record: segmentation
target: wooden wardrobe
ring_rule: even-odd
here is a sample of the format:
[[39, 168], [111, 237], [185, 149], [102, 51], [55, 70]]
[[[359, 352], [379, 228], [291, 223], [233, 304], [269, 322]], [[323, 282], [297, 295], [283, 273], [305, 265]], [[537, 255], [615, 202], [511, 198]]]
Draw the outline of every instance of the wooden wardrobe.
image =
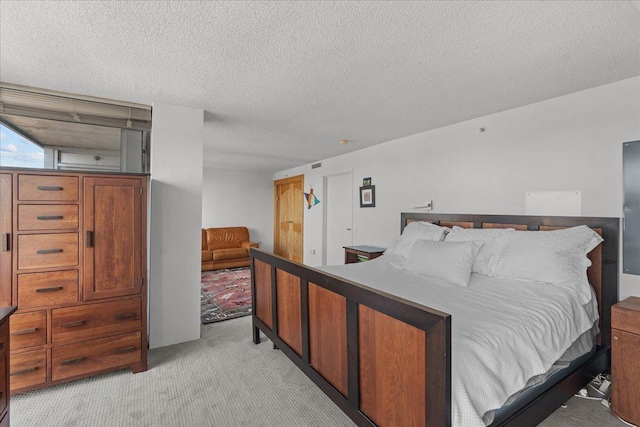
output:
[[130, 368], [134, 373], [147, 369], [146, 211], [147, 189], [147, 175], [134, 175], [26, 170], [5, 168], [0, 170], [0, 306], [15, 305], [19, 308], [10, 321], [10, 385], [12, 394], [85, 377], [117, 369]]

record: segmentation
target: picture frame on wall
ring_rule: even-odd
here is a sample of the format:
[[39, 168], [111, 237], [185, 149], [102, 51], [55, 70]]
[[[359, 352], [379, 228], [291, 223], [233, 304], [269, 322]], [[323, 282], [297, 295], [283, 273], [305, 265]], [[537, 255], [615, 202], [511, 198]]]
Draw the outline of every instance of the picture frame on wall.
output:
[[360, 207], [375, 207], [375, 186], [369, 185], [371, 186], [366, 186], [360, 187]]
[[372, 177], [368, 177], [363, 179], [363, 183], [362, 185], [366, 187], [367, 186], [371, 186], [372, 183], [371, 178]]

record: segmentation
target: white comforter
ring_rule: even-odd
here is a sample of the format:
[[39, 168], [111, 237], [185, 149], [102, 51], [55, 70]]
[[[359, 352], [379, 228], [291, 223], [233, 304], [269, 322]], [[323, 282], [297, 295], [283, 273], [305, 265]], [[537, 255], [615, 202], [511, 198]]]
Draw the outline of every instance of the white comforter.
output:
[[[523, 389], [530, 378], [546, 373], [553, 364], [580, 335], [591, 328], [597, 319], [597, 306], [594, 298], [591, 304], [583, 306], [577, 294], [569, 289], [525, 281], [492, 278], [473, 273], [468, 287], [462, 287], [395, 268], [390, 265], [393, 255], [385, 255], [375, 260], [364, 263], [322, 267], [323, 270], [450, 314], [452, 319], [452, 426], [484, 427], [483, 415], [503, 406], [511, 396]], [[489, 424], [493, 418], [491, 412], [485, 419]]]

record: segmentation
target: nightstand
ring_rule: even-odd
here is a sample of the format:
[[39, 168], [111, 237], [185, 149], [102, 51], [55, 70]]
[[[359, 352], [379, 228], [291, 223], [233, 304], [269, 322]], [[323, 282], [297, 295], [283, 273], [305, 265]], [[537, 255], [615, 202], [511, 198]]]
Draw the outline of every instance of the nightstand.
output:
[[345, 254], [345, 264], [354, 263], [371, 260], [376, 258], [382, 255], [386, 249], [378, 247], [363, 245], [357, 246], [344, 246]]
[[612, 409], [621, 419], [640, 426], [640, 297], [630, 297], [614, 305], [611, 310], [612, 340]]

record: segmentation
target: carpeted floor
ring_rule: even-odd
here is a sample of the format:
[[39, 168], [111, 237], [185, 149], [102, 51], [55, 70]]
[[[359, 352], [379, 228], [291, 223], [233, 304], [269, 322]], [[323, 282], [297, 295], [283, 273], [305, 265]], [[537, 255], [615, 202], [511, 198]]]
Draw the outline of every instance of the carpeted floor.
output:
[[[241, 318], [202, 326], [202, 339], [191, 342], [149, 351], [149, 371], [134, 375], [127, 371], [120, 371], [11, 397], [11, 419], [13, 427], [52, 426], [225, 426], [342, 427], [355, 426], [312, 382], [279, 351], [273, 350], [270, 342], [254, 345], [251, 340], [251, 317]], [[618, 427], [624, 425], [609, 414], [608, 410], [597, 402], [572, 398], [565, 409], [560, 409], [541, 425], [545, 427], [580, 426]]]

